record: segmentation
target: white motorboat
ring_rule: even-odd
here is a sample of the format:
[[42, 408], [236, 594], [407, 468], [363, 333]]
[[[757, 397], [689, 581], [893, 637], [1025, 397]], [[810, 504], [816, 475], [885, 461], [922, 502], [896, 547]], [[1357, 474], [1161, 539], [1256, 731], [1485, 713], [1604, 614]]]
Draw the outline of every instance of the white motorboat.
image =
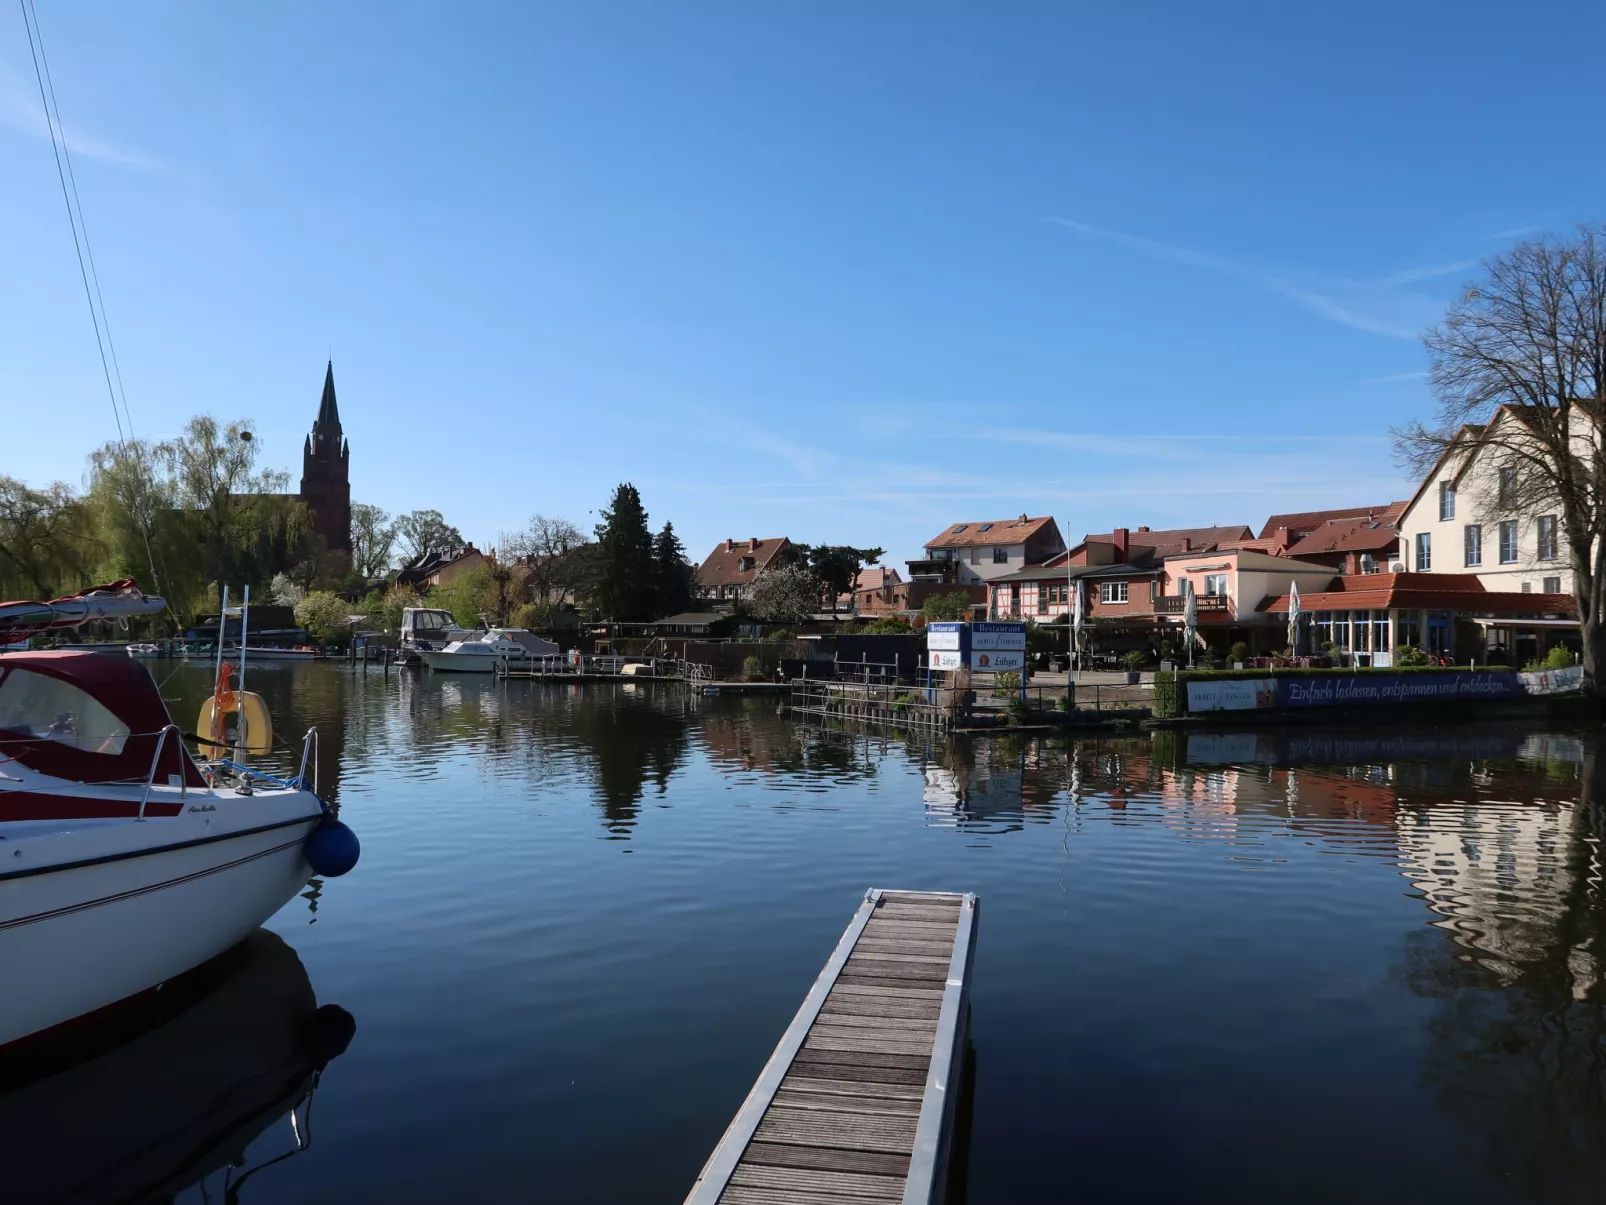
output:
[[474, 638], [453, 641], [440, 650], [419, 650], [419, 656], [430, 669], [438, 671], [492, 673], [500, 666], [509, 665], [525, 666], [547, 659], [556, 660], [563, 655], [558, 645], [523, 629], [493, 628]]
[[[298, 779], [285, 782], [224, 760], [202, 768], [192, 759], [147, 669], [136, 659], [81, 652], [22, 652], [0, 655], [0, 963], [7, 987], [0, 995], [0, 1050], [147, 993], [243, 940], [302, 888], [311, 874], [343, 874], [356, 861], [356, 840], [306, 785], [309, 758], [315, 775], [315, 729], [307, 733]], [[49, 604], [0, 604], [0, 638], [104, 618], [154, 613], [165, 605], [124, 582]]]

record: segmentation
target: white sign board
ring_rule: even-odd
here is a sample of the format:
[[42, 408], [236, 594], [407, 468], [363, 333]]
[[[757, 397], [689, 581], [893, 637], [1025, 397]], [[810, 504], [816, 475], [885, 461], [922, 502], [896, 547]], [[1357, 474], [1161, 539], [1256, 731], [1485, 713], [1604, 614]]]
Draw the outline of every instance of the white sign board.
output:
[[948, 631], [940, 630], [932, 631], [928, 629], [927, 638], [927, 650], [949, 650], [958, 651], [961, 647], [961, 632], [957, 630]]
[[981, 672], [1019, 671], [1025, 667], [1025, 650], [1012, 650], [980, 649], [972, 651], [970, 663], [973, 670]]
[[1518, 677], [1524, 691], [1529, 694], [1549, 694], [1570, 692], [1580, 689], [1582, 685], [1582, 666], [1574, 666], [1552, 670], [1519, 672]]
[[934, 649], [930, 651], [929, 664], [929, 669], [946, 671], [961, 669], [964, 663], [964, 655], [957, 648], [952, 650]]
[[1276, 706], [1276, 681], [1271, 679], [1224, 679], [1208, 681], [1191, 681], [1186, 684], [1188, 708], [1190, 712], [1221, 710], [1245, 710]]

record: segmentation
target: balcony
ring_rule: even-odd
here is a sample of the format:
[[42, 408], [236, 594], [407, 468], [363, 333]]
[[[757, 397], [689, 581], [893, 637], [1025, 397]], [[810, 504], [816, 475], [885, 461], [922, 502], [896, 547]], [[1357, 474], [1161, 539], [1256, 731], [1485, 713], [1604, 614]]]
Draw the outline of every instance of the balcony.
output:
[[[1196, 611], [1201, 618], [1207, 615], [1231, 615], [1232, 609], [1229, 597], [1220, 595], [1195, 595]], [[1184, 615], [1186, 600], [1185, 596], [1167, 595], [1153, 600], [1155, 614], [1180, 616]]]

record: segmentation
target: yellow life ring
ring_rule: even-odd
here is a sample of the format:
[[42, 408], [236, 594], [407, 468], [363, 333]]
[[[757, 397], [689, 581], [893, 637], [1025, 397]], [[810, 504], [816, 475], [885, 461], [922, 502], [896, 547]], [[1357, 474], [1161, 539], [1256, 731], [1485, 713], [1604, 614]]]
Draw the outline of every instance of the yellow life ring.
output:
[[195, 731], [202, 739], [202, 752], [214, 757], [226, 756], [243, 734], [244, 749], [251, 754], [264, 754], [271, 751], [273, 732], [271, 719], [262, 698], [254, 692], [233, 691], [232, 696], [235, 705], [218, 712], [215, 697], [208, 697], [201, 706]]

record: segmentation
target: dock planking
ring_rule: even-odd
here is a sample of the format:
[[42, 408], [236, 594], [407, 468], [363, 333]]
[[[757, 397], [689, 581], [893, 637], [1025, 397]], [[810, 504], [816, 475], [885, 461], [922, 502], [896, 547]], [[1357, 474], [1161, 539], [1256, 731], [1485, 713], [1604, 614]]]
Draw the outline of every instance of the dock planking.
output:
[[968, 1035], [970, 975], [979, 906], [976, 895], [871, 889], [686, 1199], [686, 1205], [876, 1205], [883, 1202], [936, 1205], [945, 1199], [956, 1109]]

